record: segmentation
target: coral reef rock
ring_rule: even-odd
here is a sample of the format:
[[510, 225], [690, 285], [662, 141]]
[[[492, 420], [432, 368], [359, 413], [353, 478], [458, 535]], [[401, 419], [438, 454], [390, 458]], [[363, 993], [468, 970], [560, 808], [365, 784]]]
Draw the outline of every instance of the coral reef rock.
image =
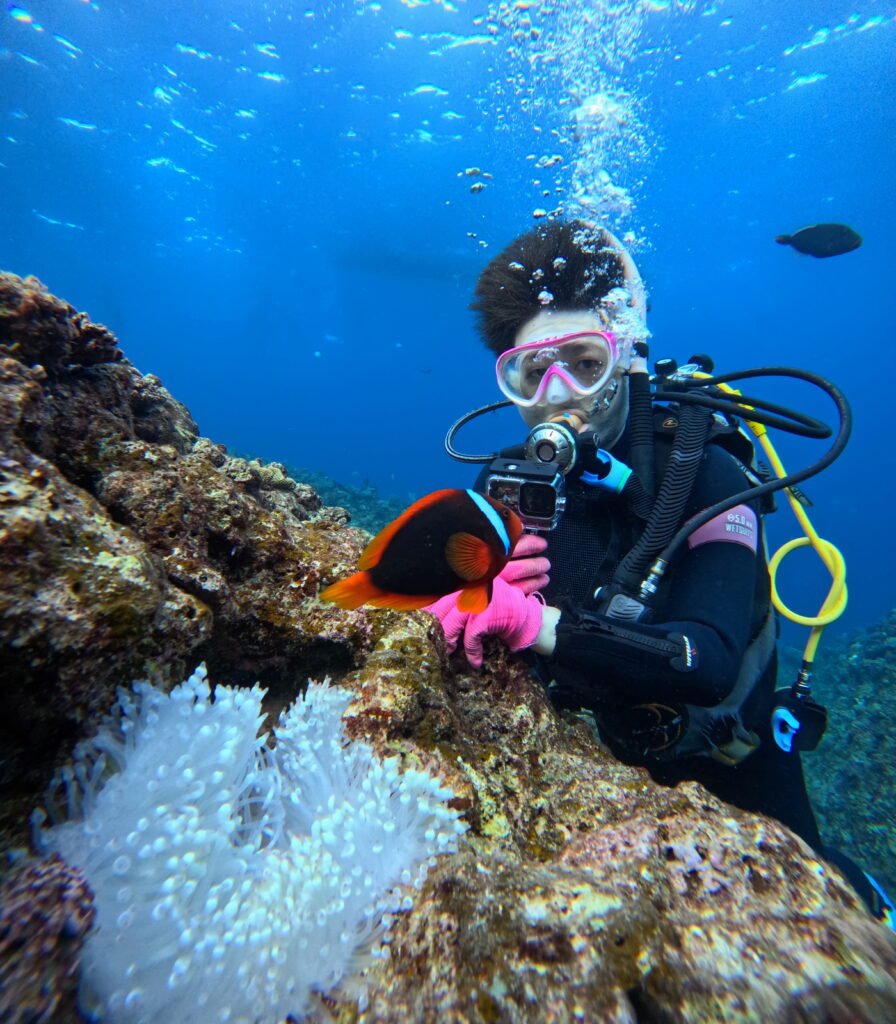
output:
[[204, 658], [213, 682], [267, 685], [266, 711], [278, 713], [311, 677], [328, 675], [354, 694], [342, 717], [348, 741], [369, 743], [375, 755], [432, 775], [455, 794], [449, 804], [468, 827], [455, 852], [437, 859], [419, 890], [409, 888], [383, 931], [392, 955], [368, 963], [356, 985], [322, 993], [326, 1015], [340, 1024], [447, 1021], [499, 1024], [587, 1021], [615, 1024], [896, 1020], [896, 938], [871, 917], [838, 872], [775, 821], [732, 809], [693, 783], [666, 789], [609, 756], [584, 719], [556, 711], [521, 661], [489, 643], [484, 670], [472, 673], [461, 655], [449, 660], [439, 624], [425, 612], [344, 611], [316, 600], [321, 587], [353, 571], [365, 537], [280, 466], [234, 458], [198, 433], [189, 415], [159, 384], [122, 359], [112, 336], [46, 293], [38, 281], [0, 277], [0, 618], [5, 842], [21, 841], [28, 812], [76, 739], [95, 734], [118, 686], [146, 674], [166, 690]]
[[[826, 841], [856, 857], [892, 895], [896, 894], [896, 736], [892, 723], [896, 722], [896, 610], [877, 624], [835, 640], [821, 648], [813, 682], [816, 696], [829, 710], [828, 729], [819, 749], [805, 758], [807, 783]], [[794, 679], [797, 662], [783, 679]]]
[[90, 890], [80, 873], [55, 855], [39, 861], [30, 859], [16, 866], [0, 885], [0, 1019], [7, 1024], [31, 1024], [51, 1020], [58, 1024], [79, 1021], [75, 1003], [79, 964], [84, 941], [95, 917]]
[[371, 1022], [450, 1020], [490, 1022], [600, 1021], [614, 1024], [740, 1021], [896, 1021], [896, 941], [891, 931], [872, 919], [847, 883], [787, 829], [770, 819], [743, 813], [719, 801], [694, 782], [671, 789], [656, 786], [645, 772], [619, 763], [597, 743], [586, 723], [573, 715], [558, 715], [524, 667], [495, 647], [481, 674], [445, 675], [427, 659], [425, 636], [407, 631], [396, 646], [415, 672], [402, 677], [394, 648], [373, 653], [366, 667], [345, 679], [358, 688], [358, 700], [348, 710], [350, 732], [389, 749], [411, 737], [441, 763], [440, 772], [458, 795], [471, 828], [457, 853], [431, 870], [420, 899], [393, 924], [392, 959], [371, 980]]
[[165, 683], [182, 678], [204, 658], [215, 677], [240, 682], [263, 681], [281, 706], [295, 695], [296, 680], [356, 665], [388, 620], [351, 617], [314, 599], [320, 586], [352, 571], [366, 536], [353, 529], [338, 529], [348, 518], [343, 510], [323, 508], [313, 489], [288, 477], [282, 467], [228, 457], [223, 447], [201, 437], [191, 417], [154, 376], [141, 374], [123, 357], [112, 334], [48, 293], [37, 279], [0, 275], [0, 660], [4, 666], [0, 686], [0, 824], [9, 842], [22, 840], [21, 821], [74, 741], [113, 704], [116, 686], [147, 673]]
[[346, 508], [350, 512], [353, 525], [375, 535], [404, 512], [408, 506], [418, 500], [421, 495], [409, 492], [402, 501], [398, 497], [382, 495], [374, 485], [366, 481], [359, 486], [352, 486], [336, 482], [321, 473], [289, 464], [287, 468], [290, 475], [311, 485], [325, 503]]

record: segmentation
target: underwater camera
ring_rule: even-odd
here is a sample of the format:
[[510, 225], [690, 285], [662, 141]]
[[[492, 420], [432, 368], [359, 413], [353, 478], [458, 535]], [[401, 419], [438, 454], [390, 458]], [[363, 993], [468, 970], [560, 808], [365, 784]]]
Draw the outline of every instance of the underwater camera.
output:
[[546, 532], [555, 529], [565, 509], [564, 476], [576, 462], [576, 437], [566, 425], [554, 422], [544, 422], [531, 429], [523, 447], [524, 459], [495, 458], [490, 462], [486, 479], [486, 494], [510, 506], [520, 518], [526, 530], [536, 532]]
[[547, 532], [555, 529], [564, 511], [566, 502], [564, 476], [575, 465], [577, 454], [575, 433], [564, 424], [555, 422], [540, 423], [531, 429], [521, 453], [519, 447], [486, 456], [463, 455], [453, 448], [453, 438], [458, 429], [475, 416], [511, 404], [505, 401], [478, 409], [457, 421], [448, 432], [445, 443], [448, 454], [459, 461], [487, 463], [482, 490], [489, 496], [507, 505], [518, 515], [528, 532]]
[[525, 460], [498, 458], [489, 463], [485, 494], [511, 507], [519, 517], [527, 531], [534, 532], [549, 531], [556, 527], [565, 508], [564, 483], [563, 477], [555, 465]]

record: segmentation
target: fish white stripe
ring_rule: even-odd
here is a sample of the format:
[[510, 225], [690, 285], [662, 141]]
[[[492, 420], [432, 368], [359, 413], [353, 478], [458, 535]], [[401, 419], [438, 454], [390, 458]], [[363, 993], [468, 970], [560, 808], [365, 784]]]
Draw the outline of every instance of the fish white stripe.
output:
[[504, 547], [504, 554], [509, 556], [510, 550], [510, 539], [503, 521], [497, 511], [483, 496], [472, 490], [466, 488], [466, 492], [486, 517], [489, 521], [495, 530]]

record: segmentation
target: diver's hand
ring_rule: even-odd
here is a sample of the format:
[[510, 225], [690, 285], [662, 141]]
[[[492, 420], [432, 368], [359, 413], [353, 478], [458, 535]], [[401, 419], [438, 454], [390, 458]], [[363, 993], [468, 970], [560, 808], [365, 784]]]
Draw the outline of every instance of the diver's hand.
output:
[[475, 667], [480, 667], [483, 659], [482, 640], [484, 636], [498, 636], [512, 652], [530, 647], [537, 638], [541, 626], [544, 606], [536, 596], [528, 595], [518, 588], [506, 582], [498, 576], [493, 582], [492, 598], [485, 611], [470, 616], [464, 628], [464, 647], [468, 662]]
[[442, 597], [438, 600], [422, 609], [437, 617], [442, 625], [449, 653], [453, 653], [457, 646], [459, 638], [463, 632], [468, 620], [472, 617], [472, 613], [459, 610], [457, 606], [457, 600], [462, 592], [456, 591]]
[[524, 534], [517, 543], [511, 555], [511, 559], [499, 575], [501, 579], [528, 595], [540, 590], [549, 583], [550, 561], [543, 554], [549, 544], [545, 537], [534, 534]]
[[513, 652], [532, 646], [539, 654], [548, 655], [553, 652], [556, 641], [556, 626], [561, 614], [558, 608], [543, 605], [538, 597], [525, 594], [522, 590], [507, 583], [499, 576], [493, 582], [492, 601], [484, 612], [477, 614], [461, 611], [457, 607], [458, 592], [446, 595], [424, 609], [438, 618], [442, 626], [449, 653], [455, 652], [463, 633], [465, 653], [470, 664], [479, 668], [482, 663], [482, 637], [486, 635], [499, 636]]

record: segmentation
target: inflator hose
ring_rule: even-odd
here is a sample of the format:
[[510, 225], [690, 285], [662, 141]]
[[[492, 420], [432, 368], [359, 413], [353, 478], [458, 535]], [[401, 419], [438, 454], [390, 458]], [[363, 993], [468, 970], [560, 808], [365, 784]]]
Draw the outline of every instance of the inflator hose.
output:
[[648, 493], [636, 473], [632, 471], [621, 493], [632, 511], [638, 518], [647, 521], [652, 511], [654, 500], [652, 495]]
[[614, 582], [626, 589], [637, 589], [658, 552], [666, 546], [678, 528], [684, 508], [692, 491], [697, 474], [702, 463], [711, 423], [710, 413], [695, 405], [682, 405], [679, 414], [679, 424], [663, 481], [647, 526], [638, 541], [621, 563], [614, 577]]
[[639, 372], [629, 374], [630, 407], [629, 412], [629, 442], [628, 461], [634, 475], [640, 482], [648, 498], [652, 500], [655, 494], [654, 437], [654, 426], [650, 378], [648, 374]]

